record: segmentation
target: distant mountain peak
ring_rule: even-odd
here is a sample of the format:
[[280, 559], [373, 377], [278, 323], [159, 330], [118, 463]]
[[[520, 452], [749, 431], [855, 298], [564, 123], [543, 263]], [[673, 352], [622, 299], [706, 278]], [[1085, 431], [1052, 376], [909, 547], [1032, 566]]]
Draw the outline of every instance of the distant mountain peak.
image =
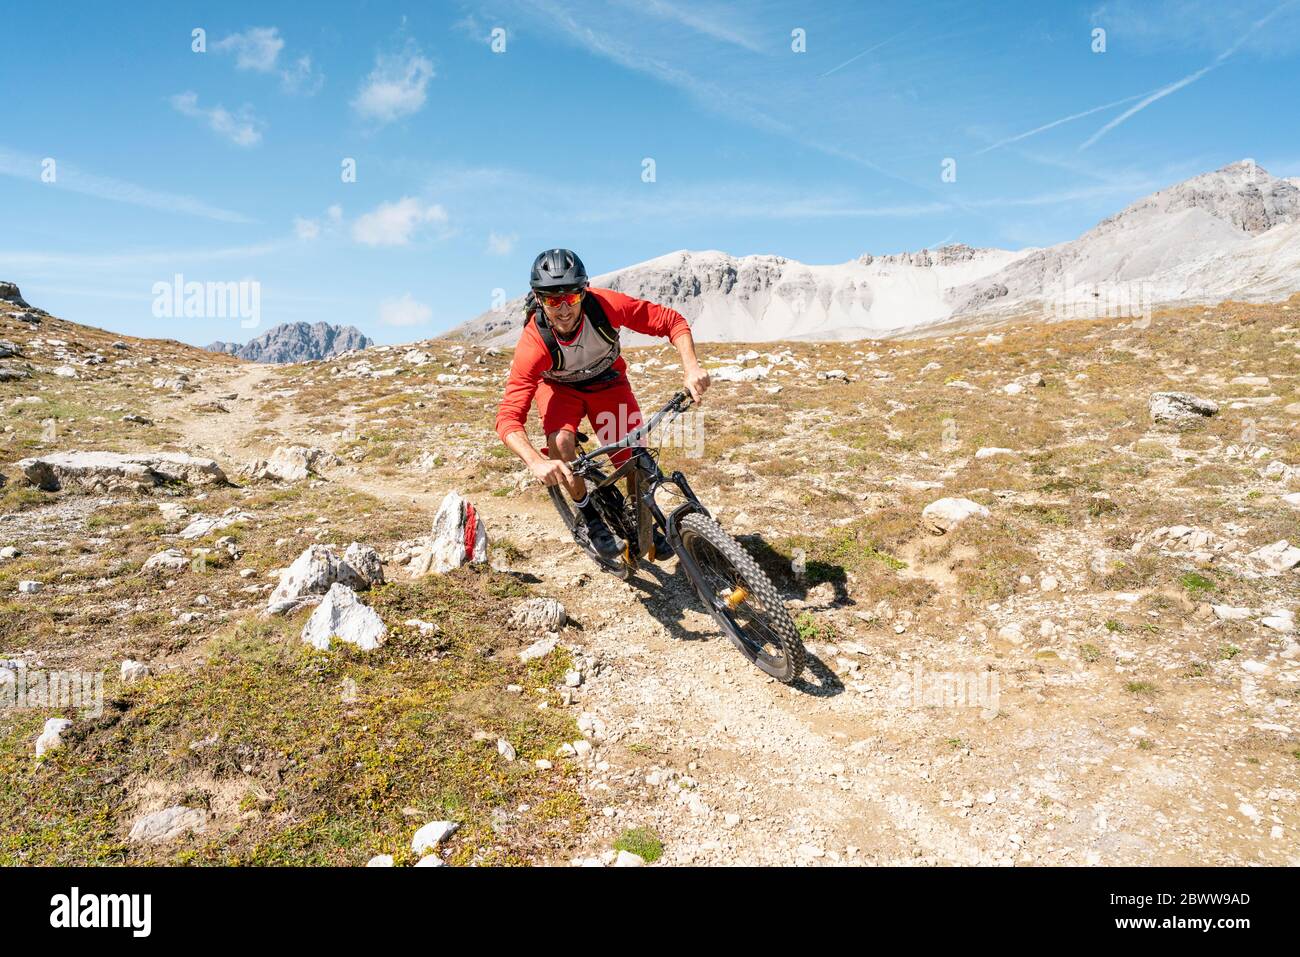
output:
[[29, 304], [23, 299], [16, 283], [5, 281], [0, 281], [0, 300], [7, 301], [24, 308], [30, 308]]
[[[957, 245], [879, 256], [866, 255], [843, 264], [811, 265], [777, 255], [757, 254], [737, 257], [715, 250], [695, 251], [679, 250], [592, 279], [592, 285], [665, 305], [685, 315], [698, 341], [768, 341], [794, 339], [853, 339], [887, 334], [917, 323], [938, 321], [950, 313], [944, 290], [991, 273], [1026, 253]], [[511, 345], [524, 324], [523, 295], [451, 331], [449, 335], [493, 345]], [[640, 344], [645, 338], [626, 330], [622, 336], [628, 344]]]
[[209, 351], [225, 353], [249, 361], [269, 363], [285, 363], [323, 359], [373, 345], [373, 341], [364, 335], [354, 326], [340, 326], [319, 321], [313, 324], [302, 322], [280, 324], [245, 344], [217, 341], [205, 347]]
[[1071, 241], [1040, 250], [983, 279], [950, 292], [954, 316], [1030, 314], [1045, 307], [1068, 314], [1087, 313], [1079, 306], [1095, 300], [1140, 298], [1145, 305], [1217, 301], [1224, 298], [1263, 300], [1285, 298], [1300, 287], [1300, 188], [1291, 180], [1275, 177], [1251, 161], [1245, 159], [1174, 184], [1142, 198]]
[[966, 244], [956, 243], [936, 247], [890, 254], [878, 255], [867, 253], [859, 257], [858, 262], [867, 265], [874, 263], [907, 265], [925, 268], [936, 266], [945, 266], [974, 261], [984, 258], [993, 258], [1005, 256], [1007, 251], [990, 247], [972, 247]]
[[[842, 264], [814, 265], [775, 255], [732, 256], [716, 250], [679, 250], [593, 278], [593, 284], [666, 305], [685, 315], [698, 341], [831, 340], [891, 337], [951, 323], [972, 325], [1014, 314], [1060, 315], [1115, 293], [1116, 302], [1138, 297], [1145, 305], [1242, 299], [1265, 300], [1286, 297], [1300, 288], [1300, 178], [1277, 178], [1251, 160], [1240, 160], [1153, 192], [1071, 240], [1043, 249], [1001, 250], [958, 244], [880, 255], [866, 254]], [[493, 345], [513, 344], [524, 320], [521, 296], [452, 330], [448, 335]], [[643, 339], [625, 331], [624, 340], [635, 345]]]
[[1251, 234], [1261, 233], [1278, 224], [1300, 220], [1300, 191], [1294, 182], [1273, 176], [1249, 159], [1233, 162], [1219, 169], [1198, 175], [1147, 196], [1099, 224], [1097, 230], [1111, 224], [1154, 213], [1162, 215], [1193, 209], [1200, 209]]

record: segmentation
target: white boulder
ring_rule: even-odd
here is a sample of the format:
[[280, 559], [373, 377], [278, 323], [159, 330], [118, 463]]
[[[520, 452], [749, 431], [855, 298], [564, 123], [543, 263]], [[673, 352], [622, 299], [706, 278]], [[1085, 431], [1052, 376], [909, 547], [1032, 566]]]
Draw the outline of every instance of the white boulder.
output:
[[567, 613], [563, 604], [554, 598], [540, 597], [528, 599], [516, 605], [512, 612], [511, 623], [513, 627], [532, 632], [543, 632], [558, 631], [567, 622]]
[[149, 558], [142, 566], [142, 570], [147, 571], [158, 569], [175, 570], [181, 570], [187, 567], [190, 559], [179, 549], [167, 549], [157, 553]]
[[343, 464], [332, 452], [316, 447], [291, 446], [276, 448], [268, 460], [258, 460], [244, 470], [253, 478], [271, 478], [288, 482], [302, 481], [314, 474], [320, 475], [322, 467]]
[[122, 661], [120, 672], [121, 676], [121, 680], [123, 684], [132, 684], [137, 682], [148, 676], [151, 672], [149, 667], [144, 663], [130, 659]]
[[1218, 619], [1228, 621], [1240, 621], [1247, 620], [1253, 613], [1253, 609], [1246, 607], [1237, 607], [1225, 604], [1213, 604], [1212, 609], [1213, 613]]
[[411, 844], [412, 853], [421, 854], [434, 851], [440, 843], [456, 831], [460, 827], [456, 822], [444, 821], [433, 821], [420, 828], [413, 837]]
[[544, 657], [554, 651], [558, 643], [558, 636], [550, 635], [534, 642], [518, 653], [518, 660], [524, 663]]
[[41, 734], [35, 742], [36, 757], [41, 757], [49, 751], [63, 747], [64, 743], [60, 736], [72, 726], [73, 722], [69, 719], [57, 718], [51, 718], [46, 721]]
[[745, 368], [734, 366], [723, 366], [709, 371], [710, 378], [717, 381], [740, 382], [754, 382], [766, 379], [770, 372], [770, 366], [756, 366]]
[[185, 506], [179, 503], [169, 502], [163, 502], [158, 504], [158, 508], [162, 516], [165, 521], [179, 521], [187, 516], [188, 510]]
[[99, 493], [147, 489], [168, 482], [182, 482], [193, 485], [226, 484], [227, 478], [216, 462], [179, 453], [159, 452], [129, 454], [100, 451], [71, 451], [24, 459], [16, 463], [29, 483], [46, 491], [79, 490]]
[[933, 501], [922, 510], [922, 516], [931, 531], [940, 534], [946, 533], [973, 516], [988, 517], [990, 513], [987, 507], [966, 498], [948, 497]]
[[201, 832], [206, 828], [207, 814], [204, 810], [180, 806], [174, 806], [145, 815], [136, 821], [129, 832], [129, 840], [134, 843], [160, 843], [171, 840], [188, 832]]
[[336, 582], [362, 591], [369, 587], [370, 582], [347, 562], [339, 557], [329, 545], [318, 544], [307, 547], [283, 574], [270, 597], [266, 610], [268, 614], [281, 614], [312, 603], [316, 596], [324, 595]]
[[1293, 568], [1300, 564], [1300, 547], [1290, 545], [1288, 541], [1283, 539], [1250, 553], [1247, 557], [1260, 562], [1268, 568], [1271, 574], [1280, 574]]
[[1293, 616], [1289, 614], [1274, 614], [1262, 618], [1260, 623], [1264, 626], [1283, 634], [1289, 634], [1295, 631], [1295, 621]]
[[220, 516], [210, 516], [196, 515], [179, 534], [180, 538], [189, 540], [203, 537], [213, 532], [227, 528], [237, 523], [252, 520], [254, 516], [250, 513], [232, 509]]
[[1153, 421], [1180, 426], [1192, 424], [1217, 413], [1219, 409], [1218, 403], [1184, 392], [1156, 392], [1149, 397], [1149, 410]]
[[417, 576], [430, 572], [445, 573], [464, 564], [486, 562], [488, 543], [485, 525], [476, 508], [456, 491], [449, 491], [434, 518], [430, 543], [411, 559], [411, 572]]
[[351, 588], [335, 581], [304, 626], [301, 635], [302, 640], [321, 650], [327, 650], [333, 637], [364, 650], [374, 650], [383, 644], [387, 636], [387, 629], [379, 615], [372, 609], [363, 604]]
[[342, 560], [362, 579], [371, 587], [376, 587], [385, 583], [385, 578], [383, 568], [384, 563], [376, 550], [369, 546], [353, 542], [346, 549]]

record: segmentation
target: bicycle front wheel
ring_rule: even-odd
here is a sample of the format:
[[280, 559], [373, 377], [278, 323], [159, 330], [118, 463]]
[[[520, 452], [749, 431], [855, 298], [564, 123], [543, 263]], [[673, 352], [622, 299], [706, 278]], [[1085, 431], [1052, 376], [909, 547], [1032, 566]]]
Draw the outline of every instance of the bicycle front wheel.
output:
[[790, 614], [769, 579], [744, 549], [712, 519], [700, 513], [691, 513], [682, 518], [680, 529], [685, 561], [683, 565], [717, 623], [742, 653], [762, 671], [785, 683], [796, 681], [804, 669], [806, 652]]

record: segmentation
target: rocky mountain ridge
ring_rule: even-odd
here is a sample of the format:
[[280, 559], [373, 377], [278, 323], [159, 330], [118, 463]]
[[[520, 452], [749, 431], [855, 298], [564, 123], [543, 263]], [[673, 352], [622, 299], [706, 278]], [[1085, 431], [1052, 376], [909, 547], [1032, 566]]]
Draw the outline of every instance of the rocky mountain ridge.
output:
[[[1049, 318], [1118, 318], [1147, 312], [1156, 305], [1216, 302], [1229, 297], [1247, 301], [1273, 301], [1300, 290], [1300, 192], [1296, 180], [1276, 177], [1247, 159], [1195, 177], [1144, 197], [1071, 241], [1040, 249], [1007, 250], [956, 245], [884, 255], [865, 254], [842, 265], [812, 265], [775, 255], [731, 256], [722, 252], [681, 250], [593, 278], [593, 284], [669, 305], [688, 318], [697, 341], [828, 341], [909, 336], [936, 326], [951, 330], [997, 322], [1011, 316]], [[450, 337], [506, 347], [515, 341], [523, 322], [521, 295], [451, 331]], [[643, 336], [624, 334], [630, 345], [645, 341]]]
[[218, 352], [255, 362], [272, 363], [286, 363], [322, 359], [365, 348], [373, 344], [373, 340], [363, 334], [354, 326], [331, 325], [322, 321], [311, 324], [301, 322], [280, 324], [244, 344], [216, 341], [206, 347], [208, 351]]

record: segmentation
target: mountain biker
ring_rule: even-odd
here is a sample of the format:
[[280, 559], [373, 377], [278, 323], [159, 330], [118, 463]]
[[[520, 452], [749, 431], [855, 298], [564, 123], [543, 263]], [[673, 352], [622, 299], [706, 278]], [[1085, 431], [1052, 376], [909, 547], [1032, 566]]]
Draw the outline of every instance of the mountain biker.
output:
[[[707, 373], [700, 367], [688, 323], [676, 310], [607, 289], [591, 287], [583, 262], [572, 250], [555, 248], [538, 254], [530, 272], [530, 292], [524, 305], [528, 316], [516, 347], [506, 387], [497, 413], [495, 430], [506, 446], [527, 465], [534, 476], [546, 486], [564, 485], [584, 521], [591, 545], [606, 559], [617, 559], [621, 553], [617, 540], [589, 497], [584, 479], [573, 475], [567, 463], [577, 457], [575, 434], [584, 415], [590, 420], [601, 445], [616, 442], [643, 423], [640, 410], [626, 374], [626, 362], [620, 354], [619, 327], [671, 340], [681, 356], [685, 388], [697, 403], [711, 382]], [[547, 445], [547, 458], [534, 448], [525, 431], [525, 420], [535, 394]], [[667, 558], [671, 551], [656, 529], [654, 551], [656, 559]], [[610, 458], [619, 465], [632, 453], [623, 449]]]

